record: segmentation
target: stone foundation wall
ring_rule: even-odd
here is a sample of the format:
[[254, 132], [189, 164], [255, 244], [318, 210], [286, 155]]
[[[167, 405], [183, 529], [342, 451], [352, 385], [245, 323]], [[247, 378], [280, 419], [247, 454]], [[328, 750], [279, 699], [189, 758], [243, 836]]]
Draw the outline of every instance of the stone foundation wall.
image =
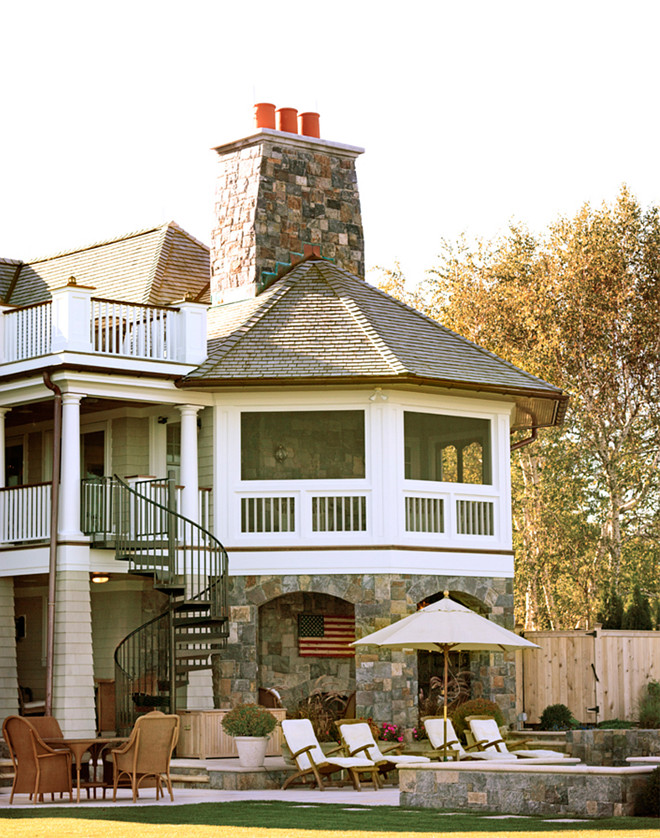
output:
[[[416, 576], [400, 574], [240, 576], [229, 578], [230, 634], [226, 650], [214, 658], [214, 689], [217, 707], [258, 700], [258, 687], [283, 686], [293, 701], [296, 697], [295, 682], [299, 676], [308, 685], [327, 674], [328, 689], [344, 693], [356, 692], [356, 714], [382, 722], [393, 721], [404, 727], [417, 726], [417, 655], [369, 647], [356, 648], [353, 671], [345, 659], [297, 658], [295, 633], [296, 607], [307, 608], [306, 602], [324, 609], [331, 605], [333, 614], [349, 614], [354, 610], [357, 638], [361, 637], [414, 612], [418, 603], [446, 589], [474, 607], [480, 606], [498, 624], [513, 629], [513, 601], [512, 580], [477, 577]], [[472, 694], [497, 700], [509, 722], [515, 717], [515, 666], [513, 653], [480, 654], [473, 669]], [[438, 654], [438, 675], [443, 666]]]
[[575, 766], [554, 771], [548, 766], [539, 766], [538, 770], [513, 768], [502, 770], [466, 767], [454, 767], [435, 766], [429, 769], [400, 769], [400, 805], [404, 807], [425, 808], [446, 808], [460, 811], [598, 818], [633, 815], [637, 797], [642, 793], [652, 769], [629, 768], [621, 769]]
[[660, 755], [660, 730], [648, 729], [631, 729], [627, 730], [607, 729], [595, 729], [591, 730], [566, 731], [567, 753], [573, 757], [577, 757], [587, 764], [597, 766], [627, 766], [626, 758], [653, 755]]

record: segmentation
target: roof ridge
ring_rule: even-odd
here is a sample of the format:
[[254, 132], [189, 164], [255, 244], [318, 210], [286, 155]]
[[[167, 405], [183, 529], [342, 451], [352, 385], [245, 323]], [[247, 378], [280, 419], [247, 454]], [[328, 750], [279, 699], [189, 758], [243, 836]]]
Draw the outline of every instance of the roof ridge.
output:
[[[222, 341], [218, 354], [209, 354], [205, 362], [196, 369], [201, 370], [210, 364], [216, 364], [232, 349], [236, 346], [245, 335], [268, 313], [278, 300], [282, 298], [291, 288], [294, 283], [290, 278], [290, 274], [261, 294], [267, 294], [271, 292], [267, 299], [264, 299], [263, 304], [256, 309], [248, 319], [226, 337]], [[309, 262], [302, 267], [305, 274], [308, 270]]]
[[59, 258], [94, 249], [118, 242], [148, 234], [169, 226], [172, 222], [166, 222], [128, 233], [114, 236], [109, 238], [91, 243], [89, 245], [76, 247], [66, 250], [60, 251], [34, 259], [24, 260], [26, 264], [30, 265], [50, 261]]
[[[357, 324], [367, 339], [388, 366], [397, 374], [408, 372], [407, 368], [402, 364], [363, 313], [354, 299], [337, 289], [338, 280], [330, 273], [327, 277], [324, 270], [319, 270], [319, 263], [315, 264], [322, 277], [339, 299], [342, 305]], [[355, 276], [341, 268], [339, 269], [355, 279]]]
[[[368, 285], [370, 289], [382, 296], [411, 312], [462, 341], [495, 361], [547, 386], [551, 387], [561, 393], [563, 389], [537, 376], [528, 372], [520, 367], [505, 359], [447, 327], [439, 321], [414, 308], [370, 283], [366, 279], [361, 281]], [[361, 278], [350, 275], [355, 279]]]
[[162, 227], [158, 247], [158, 255], [151, 265], [148, 278], [143, 294], [143, 304], [147, 304], [154, 298], [155, 294], [160, 291], [162, 287], [167, 266], [172, 253], [173, 245], [173, 236], [169, 235], [172, 223], [172, 221]]

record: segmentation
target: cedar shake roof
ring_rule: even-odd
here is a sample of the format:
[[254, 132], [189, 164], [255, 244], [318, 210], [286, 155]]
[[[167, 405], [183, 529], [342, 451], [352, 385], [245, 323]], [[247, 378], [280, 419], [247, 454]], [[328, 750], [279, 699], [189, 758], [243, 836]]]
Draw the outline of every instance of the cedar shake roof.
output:
[[561, 422], [567, 398], [560, 389], [514, 366], [333, 264], [312, 258], [296, 266], [256, 298], [213, 307], [208, 311], [209, 359], [179, 383], [183, 387], [279, 384], [365, 383], [370, 384], [420, 384], [504, 394], [514, 398], [517, 405], [514, 427], [544, 426]]
[[12, 306], [22, 306], [51, 299], [51, 289], [65, 285], [72, 275], [79, 284], [94, 287], [96, 297], [143, 304], [166, 305], [183, 298], [186, 293], [205, 302], [209, 302], [209, 248], [192, 237], [174, 222], [170, 222], [86, 247], [23, 263], [17, 260], [0, 259], [0, 301]]

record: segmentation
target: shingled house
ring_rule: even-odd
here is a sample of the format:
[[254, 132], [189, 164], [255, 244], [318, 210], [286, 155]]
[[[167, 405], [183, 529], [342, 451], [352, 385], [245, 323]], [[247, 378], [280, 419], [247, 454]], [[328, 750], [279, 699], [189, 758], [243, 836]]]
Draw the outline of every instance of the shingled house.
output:
[[[218, 148], [217, 223], [210, 250], [173, 223], [37, 261], [0, 260], [0, 479], [0, 718], [17, 710], [18, 687], [43, 700], [50, 635], [54, 638], [53, 709], [67, 733], [89, 734], [97, 725], [94, 688], [115, 682], [117, 726], [125, 728], [142, 705], [210, 708], [258, 698], [260, 689], [276, 688], [289, 708], [316, 686], [356, 697], [358, 714], [414, 725], [418, 690], [425, 687], [433, 663], [411, 654], [349, 649], [347, 641], [387, 624], [448, 589], [454, 596], [511, 629], [513, 621], [513, 567], [509, 465], [511, 432], [559, 423], [566, 398], [559, 389], [509, 364], [366, 283], [355, 161], [363, 149], [320, 139], [313, 115], [275, 128], [273, 108], [262, 108], [254, 134]], [[502, 655], [472, 656], [472, 691], [495, 698], [510, 712], [514, 699], [513, 663]], [[49, 572], [56, 580], [54, 605], [49, 606]], [[51, 539], [53, 503], [58, 525]]]

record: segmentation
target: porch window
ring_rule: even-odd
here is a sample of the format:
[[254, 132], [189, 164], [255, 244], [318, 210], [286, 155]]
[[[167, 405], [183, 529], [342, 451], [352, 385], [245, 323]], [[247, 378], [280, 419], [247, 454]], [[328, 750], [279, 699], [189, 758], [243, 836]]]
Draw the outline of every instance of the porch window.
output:
[[291, 480], [360, 479], [365, 477], [365, 442], [364, 411], [340, 411], [250, 412], [241, 413], [241, 480]]
[[406, 479], [475, 484], [492, 484], [490, 420], [484, 419], [424, 413], [404, 412], [404, 466]]
[[166, 465], [167, 473], [173, 472], [176, 484], [180, 483], [181, 459], [181, 422], [168, 422], [166, 433]]

